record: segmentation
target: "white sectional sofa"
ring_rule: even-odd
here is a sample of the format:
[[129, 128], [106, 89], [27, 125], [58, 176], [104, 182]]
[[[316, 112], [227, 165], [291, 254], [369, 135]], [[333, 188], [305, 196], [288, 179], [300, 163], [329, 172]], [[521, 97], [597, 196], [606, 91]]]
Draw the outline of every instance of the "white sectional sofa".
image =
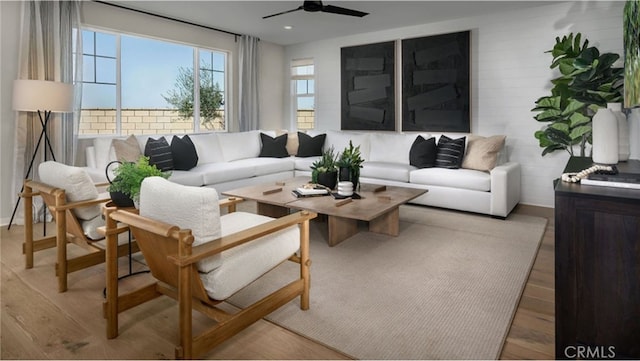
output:
[[[506, 149], [500, 152], [497, 166], [490, 171], [481, 171], [469, 169], [417, 168], [409, 164], [409, 152], [417, 135], [422, 135], [425, 139], [433, 135], [422, 133], [381, 133], [377, 132], [309, 131], [311, 137], [326, 132], [325, 149], [333, 145], [336, 152], [341, 152], [352, 139], [354, 145], [360, 145], [364, 161], [360, 177], [361, 182], [419, 188], [428, 188], [428, 192], [412, 201], [412, 203], [480, 213], [502, 218], [507, 216], [520, 200], [520, 164], [507, 161]], [[310, 165], [320, 157], [299, 157], [271, 158], [259, 157], [261, 148], [260, 132], [190, 134], [199, 158], [196, 166], [188, 171], [173, 171], [169, 180], [185, 185], [214, 187], [220, 192], [242, 186], [280, 180], [295, 176], [310, 175]], [[93, 146], [86, 148], [87, 169], [95, 181], [106, 181], [105, 166], [116, 157], [111, 142], [112, 138], [95, 138]], [[136, 136], [142, 152], [149, 136]], [[275, 131], [261, 131], [271, 136], [275, 136]], [[460, 137], [465, 135], [456, 134], [451, 137]], [[166, 136], [167, 141], [171, 142], [171, 136]]]

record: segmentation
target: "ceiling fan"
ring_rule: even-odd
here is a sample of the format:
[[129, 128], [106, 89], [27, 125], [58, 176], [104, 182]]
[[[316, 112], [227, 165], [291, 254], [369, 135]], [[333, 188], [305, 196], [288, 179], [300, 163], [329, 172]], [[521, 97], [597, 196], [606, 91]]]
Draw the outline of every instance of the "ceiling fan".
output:
[[274, 14], [262, 17], [265, 19], [276, 16], [288, 13], [297, 11], [302, 10], [309, 12], [322, 12], [338, 14], [351, 16], [362, 17], [368, 15], [368, 13], [336, 6], [328, 5], [323, 5], [321, 1], [304, 1], [302, 5], [295, 9], [289, 10]]

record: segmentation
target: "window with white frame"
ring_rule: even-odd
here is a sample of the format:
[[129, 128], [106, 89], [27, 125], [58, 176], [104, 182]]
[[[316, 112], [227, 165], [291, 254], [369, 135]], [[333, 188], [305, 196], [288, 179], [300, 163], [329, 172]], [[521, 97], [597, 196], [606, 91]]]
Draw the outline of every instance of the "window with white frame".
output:
[[83, 29], [83, 90], [80, 135], [121, 134], [162, 134], [222, 131], [227, 129], [226, 93], [228, 53], [142, 37]]
[[299, 59], [292, 61], [291, 70], [291, 74], [293, 94], [293, 104], [296, 123], [298, 129], [313, 129], [315, 126], [315, 75], [313, 59]]

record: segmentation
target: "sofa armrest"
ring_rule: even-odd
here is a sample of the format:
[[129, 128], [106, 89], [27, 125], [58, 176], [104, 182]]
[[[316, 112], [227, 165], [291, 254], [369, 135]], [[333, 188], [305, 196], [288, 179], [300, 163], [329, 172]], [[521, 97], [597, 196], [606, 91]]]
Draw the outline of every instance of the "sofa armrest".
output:
[[506, 217], [518, 203], [520, 199], [521, 189], [521, 169], [519, 163], [511, 162], [507, 162], [494, 168], [490, 173], [491, 177], [491, 200], [490, 215], [500, 217]]
[[87, 146], [85, 150], [86, 164], [87, 168], [97, 168], [95, 154], [95, 148], [92, 146]]

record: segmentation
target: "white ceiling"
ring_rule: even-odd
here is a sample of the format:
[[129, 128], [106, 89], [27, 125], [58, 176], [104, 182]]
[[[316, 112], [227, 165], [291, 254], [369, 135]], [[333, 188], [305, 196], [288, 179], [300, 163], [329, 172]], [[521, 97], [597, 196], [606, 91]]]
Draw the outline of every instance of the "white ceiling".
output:
[[[551, 3], [547, 1], [388, 1], [324, 1], [323, 4], [349, 8], [370, 13], [363, 18], [327, 13], [298, 11], [262, 20], [263, 16], [297, 8], [303, 1], [157, 1], [137, 1], [121, 0], [108, 2], [127, 7], [166, 16], [236, 33], [252, 35], [276, 44], [287, 45], [374, 31], [442, 21], [471, 16], [538, 6]], [[285, 25], [293, 26], [293, 30], [284, 30]]]

